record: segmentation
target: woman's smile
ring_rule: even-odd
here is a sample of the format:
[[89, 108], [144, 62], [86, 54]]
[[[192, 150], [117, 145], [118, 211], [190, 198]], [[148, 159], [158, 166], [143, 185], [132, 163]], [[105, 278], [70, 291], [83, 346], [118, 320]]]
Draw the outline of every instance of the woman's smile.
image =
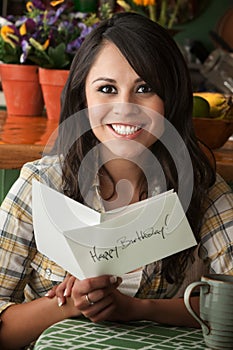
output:
[[110, 127], [114, 135], [115, 134], [116, 136], [125, 137], [131, 139], [136, 138], [142, 131], [142, 127], [138, 125], [124, 124], [119, 123], [115, 124], [108, 124], [108, 127]]

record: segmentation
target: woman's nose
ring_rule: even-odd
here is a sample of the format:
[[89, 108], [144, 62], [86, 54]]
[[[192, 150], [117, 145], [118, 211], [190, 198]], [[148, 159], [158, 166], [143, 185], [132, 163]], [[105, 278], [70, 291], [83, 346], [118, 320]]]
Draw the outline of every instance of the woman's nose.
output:
[[134, 114], [139, 112], [140, 108], [137, 104], [130, 102], [114, 102], [113, 106], [113, 110], [114, 114], [116, 114], [123, 115], [121, 114], [127, 115]]
[[116, 97], [118, 97], [114, 100], [117, 101], [119, 103], [125, 104], [129, 103], [128, 104], [132, 103], [131, 104], [135, 103], [135, 94], [134, 94], [130, 91], [127, 89], [123, 89], [119, 91]]

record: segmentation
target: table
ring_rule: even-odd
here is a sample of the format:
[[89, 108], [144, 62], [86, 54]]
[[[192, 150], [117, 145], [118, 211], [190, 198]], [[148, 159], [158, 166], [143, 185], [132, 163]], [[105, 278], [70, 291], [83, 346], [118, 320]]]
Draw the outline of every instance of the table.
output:
[[19, 175], [19, 171], [23, 164], [41, 158], [41, 157], [48, 142], [52, 144], [57, 134], [58, 121], [48, 120], [45, 115], [32, 117], [24, 116], [8, 116], [6, 110], [0, 110], [0, 204], [8, 191]]
[[42, 333], [35, 345], [34, 350], [63, 350], [67, 349], [72, 350], [76, 349], [85, 350], [129, 350], [133, 349], [142, 350], [201, 350], [206, 349], [201, 330], [193, 328], [174, 327], [159, 325], [155, 323], [146, 321], [123, 323], [114, 323], [106, 322], [97, 324], [93, 323], [87, 319], [68, 319], [58, 323], [50, 327]]
[[57, 134], [58, 121], [47, 119], [45, 115], [39, 116], [8, 116], [6, 111], [0, 109], [0, 169], [19, 169], [27, 162], [40, 158], [48, 141], [52, 144]]

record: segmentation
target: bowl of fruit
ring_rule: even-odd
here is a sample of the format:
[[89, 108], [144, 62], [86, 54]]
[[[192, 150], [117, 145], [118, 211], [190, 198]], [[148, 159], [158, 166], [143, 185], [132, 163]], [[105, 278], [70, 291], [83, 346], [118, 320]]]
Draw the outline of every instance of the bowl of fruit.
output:
[[193, 94], [193, 122], [195, 131], [197, 138], [205, 144], [212, 149], [216, 149], [222, 147], [233, 133], [233, 99], [232, 95], [226, 95], [221, 93], [213, 92], [197, 92]]

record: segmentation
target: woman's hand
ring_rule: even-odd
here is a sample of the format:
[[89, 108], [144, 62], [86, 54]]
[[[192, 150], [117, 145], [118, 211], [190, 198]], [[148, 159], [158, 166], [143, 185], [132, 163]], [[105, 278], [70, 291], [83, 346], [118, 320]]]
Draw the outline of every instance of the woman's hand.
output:
[[[122, 293], [117, 289], [122, 280], [118, 277], [105, 275], [99, 277], [86, 279], [81, 281], [75, 279], [71, 292], [71, 297], [73, 300], [75, 305], [85, 317], [89, 318], [92, 322], [113, 321], [128, 321], [139, 318], [138, 310], [139, 306], [142, 308], [142, 300], [128, 296]], [[70, 292], [69, 288], [68, 292]]]
[[74, 301], [74, 305], [81, 311], [84, 316], [88, 318], [94, 322], [99, 322], [105, 320], [112, 313], [115, 308], [114, 299], [115, 301], [114, 293], [121, 282], [121, 278], [114, 276], [105, 275], [97, 277], [80, 280], [76, 279], [73, 284], [71, 292], [71, 297]]
[[[114, 303], [115, 297], [113, 293], [120, 284], [122, 280], [119, 277], [106, 275], [98, 277], [79, 280], [72, 276], [68, 274], [63, 282], [51, 289], [46, 295], [51, 298], [56, 296], [60, 307], [67, 303], [67, 298], [71, 298], [75, 307], [86, 317], [90, 319], [95, 322], [101, 321], [105, 319], [112, 313], [115, 308], [115, 304]], [[120, 292], [117, 293], [121, 294]]]
[[47, 292], [45, 296], [52, 298], [56, 296], [57, 298], [59, 308], [60, 307], [66, 303], [66, 297], [70, 297], [71, 295], [71, 290], [75, 280], [75, 277], [74, 277], [68, 273], [65, 278], [60, 284], [55, 286], [50, 290]]

